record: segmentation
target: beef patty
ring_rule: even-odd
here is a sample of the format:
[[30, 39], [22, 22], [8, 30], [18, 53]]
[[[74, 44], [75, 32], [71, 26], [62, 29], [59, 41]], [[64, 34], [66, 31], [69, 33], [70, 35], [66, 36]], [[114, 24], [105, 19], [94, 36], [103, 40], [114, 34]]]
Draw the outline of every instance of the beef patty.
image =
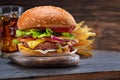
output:
[[[60, 43], [58, 44], [59, 43], [51, 42], [44, 42], [40, 44], [33, 49], [34, 50], [38, 50], [36, 49], [43, 50], [54, 49], [58, 49], [58, 48], [59, 44], [62, 44], [61, 45], [61, 46], [65, 46], [67, 44], [65, 43]], [[23, 45], [28, 48], [30, 48], [28, 44], [24, 42], [23, 41]]]

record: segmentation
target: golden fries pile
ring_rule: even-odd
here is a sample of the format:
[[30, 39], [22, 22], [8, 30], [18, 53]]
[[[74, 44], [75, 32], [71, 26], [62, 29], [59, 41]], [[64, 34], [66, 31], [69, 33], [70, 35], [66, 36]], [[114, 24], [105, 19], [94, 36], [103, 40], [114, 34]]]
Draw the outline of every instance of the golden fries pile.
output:
[[82, 56], [87, 58], [93, 56], [93, 54], [91, 50], [92, 50], [92, 45], [90, 44], [93, 44], [94, 40], [95, 39], [89, 39], [89, 37], [94, 37], [96, 34], [90, 31], [92, 30], [90, 27], [89, 29], [87, 25], [84, 25], [84, 21], [83, 21], [77, 24], [75, 29], [73, 30], [73, 34], [76, 40], [77, 39], [78, 40], [78, 44], [75, 46], [78, 48], [78, 52], [76, 52], [80, 55], [82, 55]]

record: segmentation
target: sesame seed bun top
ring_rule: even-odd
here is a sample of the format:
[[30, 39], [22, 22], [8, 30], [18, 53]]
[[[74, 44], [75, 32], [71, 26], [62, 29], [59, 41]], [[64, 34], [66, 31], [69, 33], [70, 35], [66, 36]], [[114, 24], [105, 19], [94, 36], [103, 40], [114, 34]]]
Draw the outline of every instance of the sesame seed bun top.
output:
[[63, 9], [58, 7], [52, 6], [41, 6], [37, 7], [29, 9], [22, 14], [19, 18], [17, 23], [18, 29], [22, 30], [34, 28], [40, 28], [42, 27], [47, 28], [45, 27], [51, 28], [55, 28], [59, 27], [70, 28], [71, 26], [75, 26], [76, 24], [76, 23], [73, 17], [70, 13]]

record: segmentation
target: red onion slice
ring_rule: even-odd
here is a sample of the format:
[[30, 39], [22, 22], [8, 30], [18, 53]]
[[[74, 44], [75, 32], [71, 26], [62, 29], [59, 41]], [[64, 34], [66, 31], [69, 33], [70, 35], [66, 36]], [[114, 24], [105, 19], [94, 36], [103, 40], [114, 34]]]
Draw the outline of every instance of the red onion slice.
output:
[[51, 39], [56, 40], [61, 42], [65, 41], [64, 40], [52, 35], [51, 34]]

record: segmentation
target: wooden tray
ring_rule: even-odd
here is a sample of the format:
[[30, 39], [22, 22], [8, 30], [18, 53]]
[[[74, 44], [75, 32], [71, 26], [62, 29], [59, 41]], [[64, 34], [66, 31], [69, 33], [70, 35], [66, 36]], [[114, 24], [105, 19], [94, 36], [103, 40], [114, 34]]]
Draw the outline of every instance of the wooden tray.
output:
[[80, 59], [79, 55], [75, 54], [63, 56], [51, 57], [30, 57], [22, 55], [19, 51], [18, 53], [15, 53], [9, 56], [10, 60], [11, 60], [16, 63], [23, 66], [30, 67], [65, 67], [74, 66], [78, 64], [80, 60]]

